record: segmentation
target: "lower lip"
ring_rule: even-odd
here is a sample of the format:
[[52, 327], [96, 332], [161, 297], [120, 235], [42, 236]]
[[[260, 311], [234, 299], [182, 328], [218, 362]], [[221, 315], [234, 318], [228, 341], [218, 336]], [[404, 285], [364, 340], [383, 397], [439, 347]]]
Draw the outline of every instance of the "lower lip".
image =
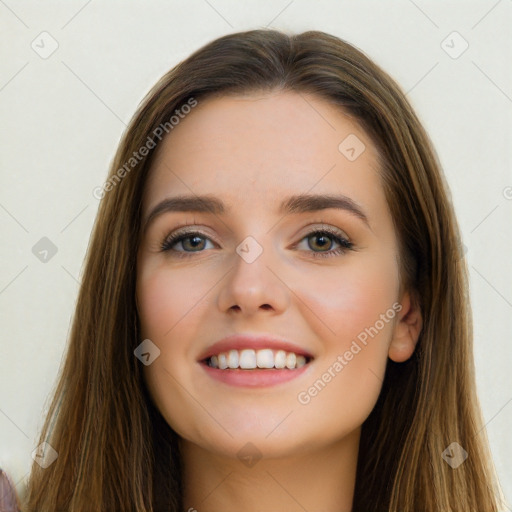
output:
[[308, 370], [310, 363], [296, 369], [254, 369], [250, 370], [234, 369], [227, 369], [223, 370], [211, 367], [204, 363], [199, 363], [209, 376], [219, 381], [229, 385], [241, 387], [269, 387], [292, 380], [302, 375]]

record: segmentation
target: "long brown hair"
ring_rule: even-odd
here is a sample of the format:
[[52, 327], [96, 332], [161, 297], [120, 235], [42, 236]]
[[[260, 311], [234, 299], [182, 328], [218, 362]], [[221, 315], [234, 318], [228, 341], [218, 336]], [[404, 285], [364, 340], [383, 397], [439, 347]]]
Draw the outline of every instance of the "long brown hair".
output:
[[[458, 227], [448, 189], [430, 141], [400, 87], [361, 51], [334, 36], [315, 30], [292, 36], [273, 30], [255, 30], [227, 35], [204, 46], [164, 75], [143, 101], [123, 137], [113, 161], [89, 245], [67, 353], [41, 437], [59, 453], [57, 459], [45, 469], [33, 464], [27, 495], [26, 510], [41, 512], [98, 510], [121, 511], [181, 510], [181, 462], [176, 435], [153, 405], [144, 384], [140, 363], [133, 351], [141, 343], [135, 298], [135, 271], [140, 227], [142, 194], [156, 150], [150, 150], [134, 164], [130, 158], [165, 128], [165, 135], [173, 130], [170, 120], [176, 111], [210, 96], [276, 90], [313, 93], [350, 113], [371, 137], [380, 155], [381, 178], [399, 241], [401, 284], [414, 292], [423, 316], [423, 327], [414, 355], [405, 364], [389, 361], [379, 401], [362, 427], [353, 512], [498, 511], [498, 491], [475, 389], [471, 320], [466, 262], [462, 254]], [[469, 454], [464, 463], [454, 469], [442, 457], [443, 451], [455, 441]]]

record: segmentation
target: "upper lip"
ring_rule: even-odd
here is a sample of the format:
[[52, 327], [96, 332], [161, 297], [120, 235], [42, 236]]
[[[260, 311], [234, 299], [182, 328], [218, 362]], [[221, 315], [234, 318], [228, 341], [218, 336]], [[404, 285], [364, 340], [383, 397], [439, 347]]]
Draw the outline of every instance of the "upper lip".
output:
[[231, 350], [251, 349], [256, 350], [268, 348], [268, 349], [281, 350], [294, 353], [312, 359], [313, 355], [306, 349], [290, 341], [269, 335], [243, 334], [233, 334], [214, 343], [206, 348], [200, 355], [198, 360], [203, 361], [214, 355]]

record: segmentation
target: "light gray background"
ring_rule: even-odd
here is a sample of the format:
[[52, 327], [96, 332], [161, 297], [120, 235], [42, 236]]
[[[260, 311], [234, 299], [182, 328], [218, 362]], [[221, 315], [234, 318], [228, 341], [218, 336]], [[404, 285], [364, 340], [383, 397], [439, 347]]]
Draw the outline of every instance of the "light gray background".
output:
[[[120, 137], [141, 99], [161, 75], [204, 43], [229, 32], [266, 27], [295, 31], [320, 29], [348, 40], [366, 52], [401, 84], [433, 140], [449, 182], [467, 250], [474, 318], [476, 373], [479, 394], [496, 467], [508, 502], [512, 499], [512, 445], [510, 435], [512, 420], [512, 272], [511, 257], [512, 184], [511, 155], [512, 139], [512, 0], [441, 2], [419, 0], [381, 1], [252, 1], [214, 0], [131, 2], [90, 0], [51, 2], [0, 0], [0, 136], [2, 140], [0, 206], [2, 233], [0, 281], [0, 305], [2, 317], [0, 372], [0, 466], [11, 474], [22, 493], [49, 398], [63, 354], [80, 281], [82, 264], [98, 203], [91, 191], [103, 182]], [[56, 244], [58, 252], [45, 263], [36, 258], [31, 248], [44, 236]], [[47, 59], [40, 55], [51, 48], [53, 38], [59, 46]]]

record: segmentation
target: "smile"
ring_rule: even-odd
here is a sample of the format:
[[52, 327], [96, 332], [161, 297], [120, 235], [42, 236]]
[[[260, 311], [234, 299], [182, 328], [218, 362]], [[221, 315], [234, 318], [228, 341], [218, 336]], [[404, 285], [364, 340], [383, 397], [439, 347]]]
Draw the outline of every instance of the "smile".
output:
[[240, 369], [244, 370], [267, 369], [285, 369], [292, 370], [300, 368], [307, 364], [309, 358], [299, 354], [282, 350], [274, 350], [269, 348], [259, 349], [260, 350], [248, 349], [237, 350], [233, 349], [226, 352], [221, 352], [206, 359], [205, 363], [210, 367], [222, 370], [227, 370]]

